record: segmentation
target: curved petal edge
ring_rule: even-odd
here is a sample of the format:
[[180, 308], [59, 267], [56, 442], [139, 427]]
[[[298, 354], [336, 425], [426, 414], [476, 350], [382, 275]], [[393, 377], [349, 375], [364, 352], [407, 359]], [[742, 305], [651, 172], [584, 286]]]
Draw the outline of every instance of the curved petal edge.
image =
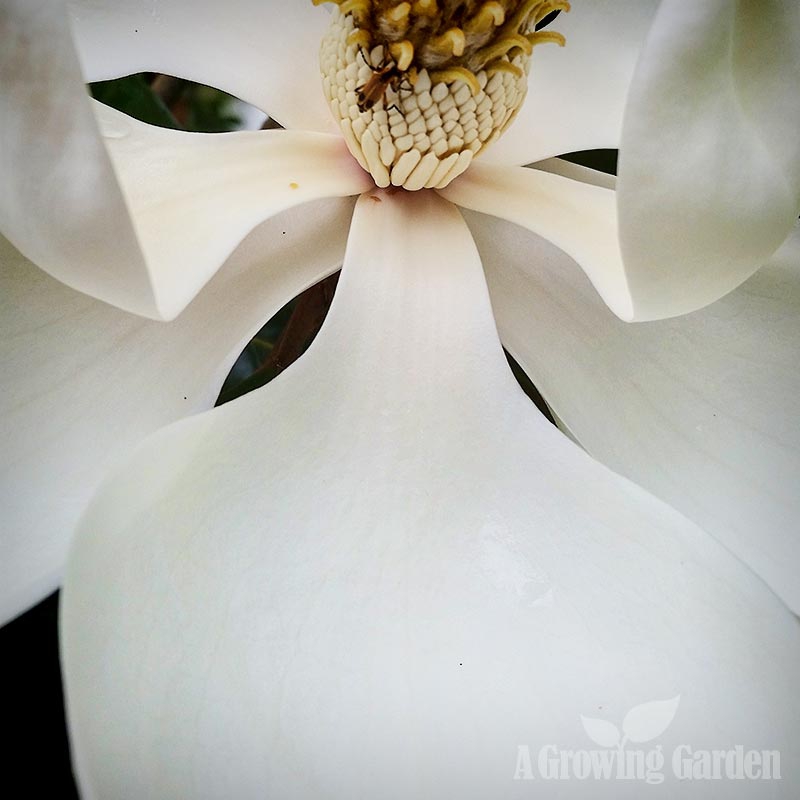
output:
[[616, 202], [614, 190], [606, 187], [609, 177], [557, 160], [543, 162], [544, 169], [473, 164], [468, 171], [438, 193], [462, 207], [508, 220], [546, 238], [575, 259], [590, 279], [601, 297], [617, 316], [626, 321], [632, 320], [636, 315], [618, 242]]
[[711, 0], [701, 3], [667, 0], [662, 3], [636, 69], [625, 114], [620, 150], [618, 196], [621, 246], [640, 319], [654, 319], [690, 312], [715, 301], [750, 277], [786, 239], [800, 211], [800, 147], [796, 144], [800, 123], [800, 93], [796, 90], [800, 69], [800, 4], [778, 0], [756, 3]]

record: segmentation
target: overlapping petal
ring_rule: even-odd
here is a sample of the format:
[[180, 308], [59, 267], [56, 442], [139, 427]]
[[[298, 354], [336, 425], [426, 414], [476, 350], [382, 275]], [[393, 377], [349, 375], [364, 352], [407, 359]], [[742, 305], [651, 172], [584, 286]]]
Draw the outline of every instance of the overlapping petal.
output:
[[0, 92], [0, 230], [29, 258], [68, 285], [125, 308], [153, 316], [158, 314], [153, 288], [108, 157], [96, 129], [60, 4], [36, 0], [11, 0], [0, 7], [0, 82], [4, 91]]
[[373, 184], [370, 178], [351, 157], [341, 137], [325, 134], [276, 130], [213, 134], [186, 133], [147, 125], [100, 104], [94, 104], [100, 126], [125, 197], [140, 247], [153, 276], [162, 315], [171, 319], [179, 313], [244, 238], [258, 223], [286, 209], [319, 198], [356, 195]]
[[[583, 714], [602, 704], [620, 718], [635, 702], [685, 695], [670, 734], [679, 742], [754, 741], [781, 749], [786, 797], [797, 788], [795, 674], [800, 642], [796, 621], [752, 573], [683, 517], [587, 457], [536, 413], [509, 375], [496, 336], [480, 262], [457, 211], [434, 195], [375, 192], [358, 203], [340, 284], [328, 320], [308, 353], [268, 387], [157, 433], [106, 483], [82, 522], [63, 594], [63, 649], [74, 758], [84, 792], [97, 797], [507, 797], [520, 742], [575, 742]], [[616, 781], [577, 785], [592, 798], [639, 796], [640, 787]], [[684, 796], [707, 797], [705, 785], [682, 785]]]
[[681, 510], [714, 535], [757, 572], [796, 611], [800, 611], [797, 577], [800, 555], [797, 521], [800, 517], [800, 438], [796, 415], [800, 384], [797, 368], [797, 343], [800, 338], [800, 231], [796, 231], [766, 266], [734, 293], [701, 311], [678, 319], [631, 325], [620, 323], [603, 306], [574, 263], [555, 248], [518, 227], [472, 213], [467, 217], [486, 267], [495, 312], [503, 342], [523, 366], [568, 429], [591, 454]]
[[2, 77], [0, 147], [3, 180], [0, 184], [0, 227], [13, 244], [39, 266], [67, 285], [124, 309], [152, 317], [171, 318], [180, 312], [255, 224], [289, 206], [320, 197], [356, 194], [369, 184], [368, 176], [353, 162], [339, 136], [281, 131], [207, 135], [168, 131], [139, 123], [102, 106], [97, 107], [109, 156], [96, 126], [59, 4], [13, 1], [3, 8], [3, 46], [0, 63]]
[[622, 250], [642, 318], [657, 318], [693, 311], [721, 297], [755, 272], [784, 241], [800, 212], [800, 147], [796, 136], [800, 125], [800, 94], [796, 86], [800, 68], [800, 4], [793, 2], [736, 3], [720, 0], [699, 3], [665, 0], [661, 5], [631, 85], [620, 150], [619, 211]]
[[[463, 207], [511, 221], [545, 237], [578, 261], [607, 305], [622, 319], [632, 320], [638, 311], [630, 291], [619, 245], [615, 192], [611, 189], [581, 180], [592, 171], [552, 159], [547, 165], [548, 170], [476, 164], [440, 192], [442, 196]], [[567, 171], [568, 176], [549, 170]]]
[[571, 13], [560, 15], [551, 27], [565, 35], [567, 43], [564, 49], [549, 45], [537, 46], [532, 57], [528, 96], [513, 126], [480, 159], [507, 165], [522, 165], [563, 153], [589, 149], [619, 147], [625, 103], [637, 60], [658, 5], [657, 0], [587, 0], [574, 3]]
[[[167, 325], [131, 315], [73, 291], [41, 272], [5, 242], [0, 255], [2, 266], [0, 296], [0, 360], [5, 388], [0, 400], [3, 452], [0, 505], [3, 509], [0, 618], [8, 619], [54, 589], [60, 579], [66, 549], [81, 511], [111, 465], [146, 435], [172, 421], [212, 406], [221, 384], [243, 344], [284, 302], [341, 265], [352, 200], [327, 200], [282, 213], [257, 229], [178, 320]], [[309, 215], [316, 221], [313, 228], [307, 225]]]
[[72, 22], [87, 81], [103, 80], [143, 71], [162, 72], [220, 88], [264, 110], [286, 128], [332, 133], [337, 130], [322, 94], [317, 56], [319, 44], [330, 17], [304, 0], [230, 0], [224, 3], [207, 0], [171, 0], [165, 3], [148, 0], [71, 0], [70, 5]]

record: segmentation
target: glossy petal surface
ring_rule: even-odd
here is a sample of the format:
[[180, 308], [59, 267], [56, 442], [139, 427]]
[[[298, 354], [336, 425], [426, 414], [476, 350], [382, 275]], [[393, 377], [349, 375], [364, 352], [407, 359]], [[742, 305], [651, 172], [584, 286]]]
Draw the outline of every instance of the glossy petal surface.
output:
[[341, 137], [324, 134], [275, 130], [212, 134], [185, 133], [143, 124], [98, 103], [94, 107], [130, 212], [140, 246], [153, 275], [162, 315], [170, 319], [178, 314], [252, 229], [260, 222], [290, 207], [321, 198], [358, 194], [372, 186], [371, 178], [355, 163]]
[[154, 322], [121, 311], [69, 289], [37, 269], [5, 241], [1, 250], [0, 319], [0, 357], [4, 386], [0, 401], [3, 449], [0, 504], [3, 509], [0, 618], [8, 619], [53, 590], [60, 581], [66, 550], [77, 519], [107, 470], [143, 437], [170, 422], [212, 406], [228, 370], [245, 342], [282, 304], [341, 264], [352, 200], [322, 201], [283, 213], [257, 229], [179, 319], [171, 323]]
[[785, 240], [800, 212], [800, 149], [796, 140], [800, 124], [800, 94], [795, 77], [800, 75], [800, 4], [793, 2], [736, 3], [720, 0], [698, 3], [668, 0], [661, 5], [631, 87], [620, 151], [618, 195], [621, 245], [633, 293], [642, 310], [638, 318], [658, 318], [693, 311], [719, 298], [753, 274]]
[[111, 163], [96, 129], [95, 121], [87, 98], [61, 3], [38, 0], [9, 0], [0, 10], [0, 83], [3, 89], [0, 95], [0, 231], [31, 260], [69, 286], [124, 308], [150, 316], [159, 316], [150, 274], [140, 251]]
[[[75, 762], [85, 793], [95, 797], [474, 798], [518, 796], [513, 776], [520, 742], [588, 744], [579, 719], [602, 706], [618, 721], [641, 702], [684, 698], [664, 742], [733, 742], [747, 738], [781, 748], [785, 765], [797, 764], [795, 674], [800, 638], [796, 621], [758, 579], [686, 519], [592, 460], [537, 414], [508, 373], [495, 332], [480, 262], [457, 211], [432, 194], [375, 194], [358, 203], [342, 277], [328, 320], [310, 352], [266, 388], [213, 411], [176, 424], [149, 439], [103, 488], [82, 522], [63, 595], [63, 648]], [[578, 783], [573, 796], [641, 797], [641, 787], [625, 782]], [[788, 765], [776, 793], [789, 797], [797, 788], [797, 773]], [[681, 795], [709, 798], [708, 787], [689, 783]], [[726, 796], [747, 796], [752, 786], [725, 786]]]
[[800, 611], [797, 575], [800, 559], [800, 494], [800, 438], [797, 422], [798, 395], [797, 344], [800, 339], [800, 232], [796, 231], [766, 266], [736, 291], [700, 312], [672, 320], [625, 325], [606, 310], [576, 265], [554, 247], [515, 226], [476, 214], [468, 217], [486, 267], [502, 341], [528, 373], [566, 427], [591, 454], [659, 496], [702, 525], [761, 575], [795, 611]]

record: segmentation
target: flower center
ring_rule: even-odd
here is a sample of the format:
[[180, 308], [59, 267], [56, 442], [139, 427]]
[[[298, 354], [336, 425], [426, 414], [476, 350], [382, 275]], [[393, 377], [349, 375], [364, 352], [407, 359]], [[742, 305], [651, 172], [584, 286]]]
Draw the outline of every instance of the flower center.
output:
[[468, 167], [473, 157], [502, 134], [517, 114], [527, 92], [527, 75], [533, 46], [543, 42], [565, 43], [563, 35], [548, 30], [534, 31], [535, 25], [554, 10], [570, 10], [565, 0], [453, 0], [311, 0], [316, 5], [329, 1], [338, 5], [319, 51], [324, 92], [352, 154], [380, 187], [401, 186], [409, 190], [444, 187]]

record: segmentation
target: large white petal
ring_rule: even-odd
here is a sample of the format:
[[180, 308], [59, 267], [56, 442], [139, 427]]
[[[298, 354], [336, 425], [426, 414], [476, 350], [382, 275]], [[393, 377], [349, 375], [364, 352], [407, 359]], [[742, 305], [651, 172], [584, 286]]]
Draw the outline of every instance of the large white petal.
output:
[[[797, 796], [796, 669], [800, 648], [798, 623], [753, 574], [686, 519], [588, 457], [535, 412], [504, 366], [478, 256], [455, 209], [430, 193], [374, 193], [358, 203], [342, 278], [324, 330], [306, 355], [265, 389], [159, 432], [105, 485], [84, 518], [68, 570], [62, 609], [63, 650], [74, 759], [83, 790], [89, 797], [475, 798], [519, 796], [532, 785], [512, 781], [520, 743], [587, 747], [579, 715], [621, 718], [636, 704], [683, 695], [678, 716], [661, 740], [664, 744], [753, 742], [782, 749], [783, 781], [770, 785], [776, 796]], [[571, 784], [571, 797], [641, 797], [641, 788], [629, 782]], [[707, 784], [681, 784], [681, 797], [710, 797]], [[724, 787], [728, 798], [752, 793], [742, 782]]]
[[146, 126], [96, 103], [111, 159], [97, 130], [59, 4], [15, 0], [3, 8], [3, 46], [0, 50], [0, 115], [4, 121], [0, 129], [0, 229], [29, 258], [65, 284], [124, 309], [152, 317], [174, 318], [251, 228], [265, 218], [289, 206], [318, 197], [354, 194], [371, 185], [368, 177], [351, 158], [341, 138], [325, 134], [280, 131], [209, 135], [180, 133]]
[[354, 195], [374, 185], [369, 175], [360, 168], [339, 136], [307, 132], [274, 130], [213, 134], [186, 133], [144, 124], [96, 102], [95, 111], [130, 212], [139, 243], [154, 279], [161, 314], [169, 320], [179, 313], [244, 238], [258, 223], [292, 206], [320, 198]]
[[287, 211], [257, 229], [179, 319], [171, 323], [153, 322], [121, 311], [69, 289], [41, 272], [4, 241], [1, 250], [0, 349], [4, 390], [0, 398], [2, 540], [0, 618], [8, 619], [55, 588], [61, 576], [66, 549], [77, 519], [109, 467], [143, 437], [173, 420], [212, 406], [230, 366], [245, 342], [282, 304], [341, 264], [352, 200], [328, 200]]
[[528, 96], [514, 124], [481, 158], [498, 163], [520, 165], [564, 153], [589, 149], [619, 147], [626, 98], [638, 56], [658, 6], [657, 0], [577, 0], [569, 13], [560, 15], [550, 27], [566, 35], [567, 44], [563, 49], [551, 44], [536, 47], [532, 56]]
[[797, 421], [800, 384], [796, 354], [800, 339], [800, 229], [761, 270], [737, 291], [700, 312], [675, 320], [625, 325], [608, 313], [574, 263], [553, 247], [517, 227], [478, 215], [469, 215], [469, 223], [482, 254], [502, 339], [573, 435], [597, 458], [639, 483], [694, 519], [758, 572], [794, 610], [800, 612], [800, 585], [796, 579], [800, 562], [800, 428]]
[[233, 0], [223, 3], [212, 0], [171, 0], [165, 3], [146, 0], [73, 0], [69, 3], [76, 40], [88, 82], [144, 71], [160, 72], [215, 86], [263, 109], [286, 128], [332, 132], [337, 129], [323, 96], [318, 60], [319, 44], [331, 17], [305, 0]]
[[744, 281], [783, 243], [800, 211], [800, 149], [796, 135], [800, 127], [800, 4], [781, 0], [759, 3], [710, 0], [700, 3], [664, 0], [636, 71], [625, 118], [620, 154], [618, 195], [622, 249], [633, 285], [641, 287], [636, 299], [649, 319], [693, 311], [717, 299]]
[[631, 293], [618, 241], [616, 198], [613, 189], [587, 181], [601, 174], [555, 159], [545, 162], [546, 171], [541, 169], [477, 164], [438, 193], [460, 206], [511, 221], [546, 238], [578, 261], [607, 305], [622, 319], [631, 320], [637, 316], [638, 307]]

